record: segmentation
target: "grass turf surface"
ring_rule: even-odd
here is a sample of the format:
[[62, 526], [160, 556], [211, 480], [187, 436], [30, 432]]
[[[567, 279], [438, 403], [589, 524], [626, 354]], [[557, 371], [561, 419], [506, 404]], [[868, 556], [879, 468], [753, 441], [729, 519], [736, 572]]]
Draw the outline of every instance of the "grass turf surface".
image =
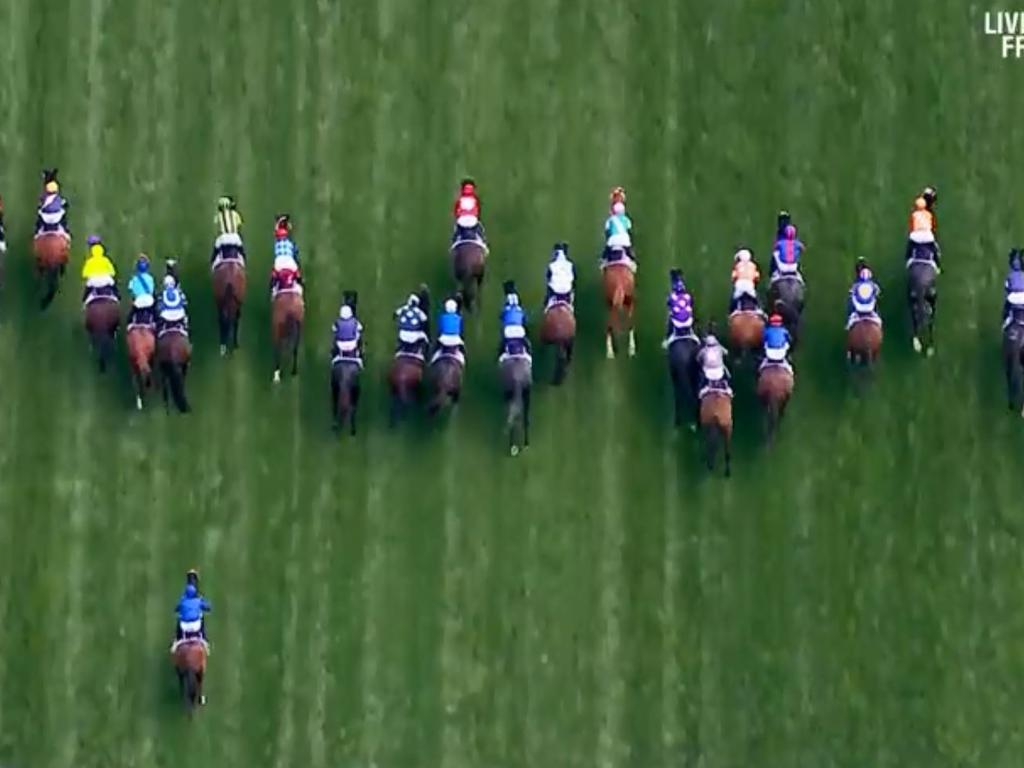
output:
[[[157, 3], [152, 0], [13, 1], [0, 5], [0, 177], [12, 243], [0, 330], [0, 652], [0, 761], [13, 766], [412, 766], [1016, 766], [1022, 745], [1021, 478], [1021, 422], [1005, 414], [998, 356], [999, 281], [1005, 250], [1019, 234], [1014, 170], [1020, 167], [1021, 69], [982, 34], [981, 11], [951, 0], [871, 3], [643, 2], [328, 3]], [[808, 246], [809, 342], [799, 355], [796, 397], [775, 453], [762, 450], [749, 378], [738, 376], [736, 477], [729, 483], [703, 475], [692, 436], [673, 434], [660, 336], [666, 268], [683, 265], [703, 316], [724, 314], [729, 253], [740, 239], [764, 253], [777, 207], [792, 209]], [[78, 237], [102, 230], [124, 276], [135, 251], [182, 256], [194, 323], [193, 416], [135, 415], [125, 370], [100, 380], [88, 364], [73, 279], [45, 317], [31, 305], [27, 249], [39, 167], [60, 165]], [[467, 389], [460, 411], [441, 429], [419, 422], [386, 432], [382, 376], [391, 347], [391, 308], [420, 280], [447, 288], [446, 236], [453, 182], [468, 172], [481, 182], [492, 249], [483, 317], [470, 320]], [[533, 448], [518, 461], [503, 458], [494, 347], [499, 280], [514, 275], [533, 306], [541, 299], [544, 253], [559, 238], [569, 239], [579, 263], [580, 352], [564, 390], [537, 392]], [[255, 280], [269, 266], [269, 220], [281, 208], [294, 213], [310, 286], [302, 377], [271, 388], [267, 304], [255, 289], [243, 317], [241, 355], [218, 360], [207, 267], [212, 202], [225, 190], [240, 198]], [[607, 189], [618, 182], [629, 189], [641, 263], [638, 359], [603, 361], [596, 254]], [[900, 255], [907, 203], [923, 182], [940, 187], [940, 231], [949, 266], [940, 281], [939, 356], [927, 363], [911, 358], [903, 311]], [[327, 431], [325, 339], [342, 288], [358, 288], [370, 351], [362, 436], [339, 446]], [[190, 727], [182, 719], [165, 650], [182, 571], [197, 564], [214, 605], [207, 708]], [[878, 263], [889, 333], [877, 382], [862, 400], [849, 391], [842, 365], [842, 306], [851, 260], [862, 253]]]

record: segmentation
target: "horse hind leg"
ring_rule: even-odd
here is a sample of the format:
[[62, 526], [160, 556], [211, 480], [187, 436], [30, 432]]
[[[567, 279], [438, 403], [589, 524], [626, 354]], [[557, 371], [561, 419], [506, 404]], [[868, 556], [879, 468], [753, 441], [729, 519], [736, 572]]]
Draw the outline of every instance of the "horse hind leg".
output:
[[732, 473], [731, 466], [731, 437], [728, 431], [722, 430], [724, 461], [724, 475], [726, 478], [730, 478]]
[[531, 393], [531, 387], [526, 387], [523, 391], [523, 448], [529, 447], [530, 441], [529, 437], [530, 427], [530, 415]]

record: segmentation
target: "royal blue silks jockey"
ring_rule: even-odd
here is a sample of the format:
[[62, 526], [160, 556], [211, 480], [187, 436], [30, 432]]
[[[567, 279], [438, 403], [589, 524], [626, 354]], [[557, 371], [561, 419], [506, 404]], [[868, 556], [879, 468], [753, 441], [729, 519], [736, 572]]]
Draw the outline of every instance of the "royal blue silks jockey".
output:
[[515, 285], [513, 281], [504, 281], [503, 290], [505, 294], [505, 303], [501, 312], [501, 334], [499, 342], [499, 361], [509, 356], [517, 356], [530, 355], [532, 350], [526, 326], [527, 318]]
[[764, 346], [763, 352], [764, 356], [761, 367], [776, 365], [784, 367], [792, 374], [793, 370], [789, 356], [791, 344], [790, 334], [784, 325], [783, 318], [778, 314], [773, 314], [769, 319], [769, 323], [765, 329], [763, 342]]
[[149, 270], [149, 260], [145, 254], [140, 254], [136, 262], [135, 270], [127, 286], [133, 302], [129, 312], [127, 325], [153, 325], [155, 321], [155, 280]]
[[770, 275], [772, 282], [784, 278], [793, 278], [803, 280], [800, 270], [800, 259], [804, 250], [804, 245], [797, 237], [797, 231], [795, 226], [790, 224], [785, 227], [782, 237], [777, 240], [773, 249]]
[[1012, 322], [1024, 323], [1024, 256], [1019, 248], [1015, 248], [1010, 251], [1009, 264], [1009, 270], [1004, 285], [1005, 296], [1003, 314], [1003, 324], [1004, 328]]
[[713, 323], [709, 328], [697, 358], [700, 369], [701, 386], [698, 395], [701, 399], [708, 391], [717, 390], [732, 396], [732, 391], [730, 383], [731, 375], [724, 361], [728, 353], [715, 336]]
[[882, 325], [881, 317], [877, 312], [877, 301], [881, 292], [879, 286], [874, 280], [872, 271], [862, 259], [858, 264], [857, 274], [849, 292], [847, 330], [860, 320], [868, 320]]
[[174, 330], [188, 333], [187, 299], [173, 275], [167, 275], [164, 279], [163, 288], [158, 301], [158, 318], [159, 334]]
[[454, 298], [450, 298], [443, 304], [443, 310], [439, 317], [436, 349], [431, 361], [432, 363], [444, 355], [456, 358], [460, 363], [465, 364], [465, 347], [462, 335], [463, 329], [463, 320], [458, 302]]
[[35, 233], [35, 238], [45, 234], [58, 233], [70, 239], [71, 234], [68, 222], [67, 211], [69, 207], [69, 201], [61, 195], [57, 174], [57, 169], [44, 170], [44, 191], [39, 200]]
[[180, 642], [196, 639], [201, 639], [205, 642], [209, 643], [205, 623], [205, 614], [211, 611], [212, 607], [206, 599], [200, 593], [194, 580], [190, 578], [187, 583], [175, 609], [177, 616], [175, 638], [175, 642], [172, 646], [172, 651]]
[[670, 272], [671, 289], [667, 301], [668, 316], [666, 326], [666, 336], [662, 346], [668, 348], [672, 342], [678, 339], [693, 336], [694, 315], [692, 297], [685, 285], [681, 270], [673, 268]]
[[572, 307], [574, 303], [574, 265], [568, 255], [568, 244], [561, 242], [554, 245], [551, 258], [547, 267], [546, 280], [545, 309], [557, 302], [564, 303]]
[[415, 294], [411, 294], [405, 303], [397, 309], [395, 313], [398, 329], [398, 339], [396, 354], [425, 358], [429, 340], [427, 329], [429, 318], [420, 305], [420, 297]]
[[344, 359], [358, 362], [362, 368], [362, 338], [363, 326], [356, 316], [353, 306], [354, 302], [344, 301], [340, 307], [338, 317], [333, 324], [333, 341], [331, 354], [332, 360]]

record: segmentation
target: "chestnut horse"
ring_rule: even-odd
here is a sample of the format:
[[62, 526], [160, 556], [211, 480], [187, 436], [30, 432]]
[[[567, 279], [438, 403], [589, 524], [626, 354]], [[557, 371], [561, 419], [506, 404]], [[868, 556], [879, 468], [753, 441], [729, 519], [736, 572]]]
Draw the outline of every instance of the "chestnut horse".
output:
[[879, 322], [865, 318], [857, 321], [849, 329], [847, 335], [847, 358], [851, 366], [860, 366], [869, 371], [878, 360], [883, 338], [882, 326]]
[[205, 705], [206, 699], [202, 692], [207, 660], [207, 652], [204, 642], [196, 640], [184, 642], [177, 645], [172, 657], [179, 682], [179, 686], [185, 707], [190, 717], [197, 706]]
[[732, 399], [727, 393], [717, 390], [710, 390], [703, 395], [700, 404], [700, 421], [704, 438], [707, 468], [713, 472], [717, 455], [719, 443], [721, 443], [724, 451], [725, 477], [731, 477], [731, 441], [733, 425], [732, 412]]
[[635, 281], [634, 274], [627, 264], [611, 262], [603, 268], [603, 281], [606, 304], [608, 308], [608, 316], [606, 326], [606, 352], [608, 360], [615, 358], [615, 348], [614, 337], [628, 330], [628, 357], [634, 357], [636, 353], [636, 345], [633, 324]]
[[187, 334], [179, 329], [167, 329], [159, 334], [156, 347], [156, 355], [160, 372], [165, 405], [169, 410], [169, 394], [180, 413], [190, 412], [185, 390], [185, 383], [191, 355], [191, 345]]
[[485, 247], [479, 240], [467, 240], [456, 243], [452, 248], [453, 270], [455, 281], [459, 286], [465, 311], [470, 312], [481, 292], [485, 271], [486, 252]]
[[772, 444], [794, 388], [794, 377], [791, 371], [783, 365], [769, 363], [762, 366], [759, 372], [757, 382], [757, 396], [765, 410], [766, 420], [766, 432], [768, 443]]
[[70, 238], [58, 232], [43, 233], [34, 239], [34, 250], [37, 275], [42, 285], [42, 297], [40, 301], [40, 309], [46, 309], [54, 299], [58, 290], [60, 277], [64, 274], [68, 262], [70, 246]]
[[130, 324], [127, 329], [126, 338], [127, 349], [136, 389], [136, 402], [137, 410], [142, 410], [144, 405], [144, 395], [152, 386], [152, 366], [155, 354], [156, 343], [155, 328], [153, 324]]
[[764, 319], [763, 313], [756, 309], [744, 309], [735, 310], [730, 314], [728, 324], [730, 346], [736, 351], [738, 360], [742, 361], [752, 354], [758, 354], [763, 347]]
[[272, 333], [274, 349], [274, 367], [273, 382], [281, 382], [281, 359], [290, 355], [292, 362], [291, 376], [298, 376], [298, 357], [302, 326], [304, 319], [304, 302], [299, 285], [281, 287], [274, 298], [272, 312]]
[[389, 417], [390, 426], [394, 427], [400, 418], [418, 400], [424, 374], [425, 363], [422, 357], [400, 352], [395, 355], [389, 374], [389, 382], [391, 394], [391, 403]]
[[221, 356], [237, 349], [241, 311], [245, 296], [247, 284], [244, 260], [235, 246], [228, 245], [223, 248], [213, 272], [213, 292], [217, 309]]
[[557, 386], [563, 382], [573, 355], [576, 322], [572, 306], [562, 301], [556, 301], [548, 306], [545, 310], [540, 332], [541, 344], [554, 346], [556, 351], [556, 364], [553, 376], [553, 384]]
[[104, 373], [114, 353], [114, 343], [116, 332], [120, 323], [119, 305], [116, 297], [112, 295], [95, 297], [87, 303], [84, 310], [84, 321], [92, 349], [96, 357], [100, 373]]

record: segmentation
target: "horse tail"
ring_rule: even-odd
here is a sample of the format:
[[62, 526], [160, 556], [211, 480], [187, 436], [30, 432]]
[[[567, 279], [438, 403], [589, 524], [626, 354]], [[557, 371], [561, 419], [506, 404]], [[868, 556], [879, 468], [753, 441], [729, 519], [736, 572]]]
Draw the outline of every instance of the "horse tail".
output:
[[99, 366], [101, 372], [105, 371], [108, 363], [112, 357], [114, 352], [114, 338], [113, 333], [109, 333], [105, 331], [101, 331], [94, 334], [94, 341], [97, 350]]
[[612, 307], [616, 309], [624, 307], [626, 294], [624, 285], [622, 282], [618, 282], [613, 289], [612, 302]]
[[236, 309], [238, 302], [234, 282], [229, 278], [225, 283], [223, 298], [223, 305], [224, 311], [230, 311]]
[[299, 328], [300, 326], [298, 318], [291, 314], [289, 314], [285, 321], [285, 328], [284, 339], [291, 345], [298, 345]]
[[185, 703], [187, 707], [192, 708], [198, 703], [199, 689], [198, 671], [190, 666], [184, 672], [184, 689]]
[[348, 383], [343, 376], [339, 376], [339, 380], [337, 383], [337, 389], [335, 405], [336, 409], [336, 416], [339, 421], [347, 414], [349, 413], [352, 407], [352, 394]]
[[183, 367], [180, 364], [173, 361], [164, 361], [162, 364], [162, 372], [169, 382], [171, 394], [176, 407], [180, 412], [184, 413], [190, 411], [185, 392]]
[[523, 413], [523, 399], [524, 385], [517, 377], [512, 384], [507, 420], [507, 425], [510, 430], [517, 424]]

